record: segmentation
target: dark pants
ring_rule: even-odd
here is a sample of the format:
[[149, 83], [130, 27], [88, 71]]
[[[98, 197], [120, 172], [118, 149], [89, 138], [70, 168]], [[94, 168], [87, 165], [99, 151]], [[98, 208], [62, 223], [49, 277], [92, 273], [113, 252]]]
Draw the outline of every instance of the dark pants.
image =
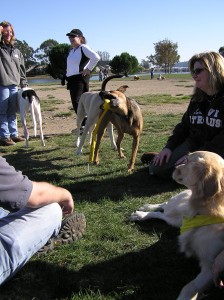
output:
[[[68, 77], [67, 79], [68, 81], [67, 88], [70, 92], [71, 101], [75, 112], [76, 112], [77, 115], [77, 112], [79, 100], [82, 94], [89, 91], [89, 84], [90, 76], [83, 76], [80, 74], [81, 75], [76, 75]], [[83, 125], [82, 123], [82, 126], [86, 125], [85, 124], [85, 120]]]
[[172, 177], [172, 174], [174, 170], [176, 161], [183, 156], [189, 154], [187, 153], [195, 151], [198, 149], [193, 148], [188, 142], [184, 142], [172, 151], [172, 154], [168, 162], [163, 164], [160, 166], [155, 166], [151, 164], [149, 164], [149, 174], [151, 175], [155, 175], [162, 178], [167, 178], [167, 179]]

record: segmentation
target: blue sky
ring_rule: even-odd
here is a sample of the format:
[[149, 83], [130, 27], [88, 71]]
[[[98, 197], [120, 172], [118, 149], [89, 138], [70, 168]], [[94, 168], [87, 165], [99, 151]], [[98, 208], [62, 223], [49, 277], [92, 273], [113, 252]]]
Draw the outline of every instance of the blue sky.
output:
[[83, 33], [87, 40], [87, 44], [96, 51], [105, 51], [109, 53], [111, 59], [116, 55], [126, 52], [136, 57], [139, 61], [154, 53], [154, 44], [167, 38], [178, 45], [178, 53], [180, 56], [180, 61], [188, 61], [190, 57], [196, 53], [206, 51], [218, 51], [221, 46], [224, 46], [223, 23], [224, 0], [141, 0], [134, 1], [128, 0], [113, 0], [109, 1], [103, 0], [84, 0], [80, 1], [74, 0], [45, 0], [31, 1], [25, 0], [21, 1], [15, 0], [11, 0], [7, 2], [3, 0], [4, 8], [0, 12], [0, 20], [6, 20], [12, 23], [14, 27], [17, 39], [26, 41], [28, 45], [35, 49], [39, 47], [41, 43], [48, 39], [53, 39], [60, 43], [69, 43], [66, 33], [75, 28], [79, 28]]

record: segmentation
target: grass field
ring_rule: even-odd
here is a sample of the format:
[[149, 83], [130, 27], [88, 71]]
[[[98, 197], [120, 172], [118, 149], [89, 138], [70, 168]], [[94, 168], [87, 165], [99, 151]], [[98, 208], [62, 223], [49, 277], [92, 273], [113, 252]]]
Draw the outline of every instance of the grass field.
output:
[[[129, 217], [132, 212], [145, 203], [157, 203], [165, 201], [184, 188], [171, 181], [167, 181], [149, 176], [147, 167], [141, 164], [140, 157], [145, 151], [154, 150], [160, 150], [174, 126], [181, 118], [181, 114], [170, 114], [156, 115], [144, 112], [144, 126], [134, 174], [127, 174], [127, 163], [130, 156], [132, 139], [127, 135], [122, 143], [127, 159], [119, 160], [117, 153], [111, 149], [108, 137], [104, 139], [100, 149], [101, 163], [98, 167], [91, 165], [88, 173], [88, 160], [89, 148], [86, 144], [83, 156], [75, 156], [74, 139], [72, 134], [67, 134], [47, 137], [45, 149], [41, 147], [38, 138], [31, 140], [29, 149], [18, 144], [14, 147], [1, 148], [1, 154], [14, 166], [35, 181], [48, 181], [56, 185], [66, 187], [74, 196], [76, 211], [85, 213], [87, 221], [87, 228], [86, 233], [82, 239], [73, 244], [58, 246], [55, 250], [44, 256], [34, 256], [20, 272], [10, 281], [0, 288], [0, 299], [23, 300], [86, 300], [111, 299], [134, 300], [171, 300], [176, 299], [183, 285], [195, 277], [199, 270], [197, 261], [193, 259], [187, 259], [178, 252], [177, 238], [179, 230], [171, 227], [161, 221], [156, 220], [139, 223], [130, 222]], [[204, 299], [223, 299], [223, 292], [213, 289], [206, 294]], [[137, 101], [142, 104], [158, 102], [158, 96], [138, 97]], [[185, 97], [167, 97], [167, 102], [175, 104], [181, 101], [187, 101]], [[47, 109], [51, 110], [51, 105], [47, 105]]]

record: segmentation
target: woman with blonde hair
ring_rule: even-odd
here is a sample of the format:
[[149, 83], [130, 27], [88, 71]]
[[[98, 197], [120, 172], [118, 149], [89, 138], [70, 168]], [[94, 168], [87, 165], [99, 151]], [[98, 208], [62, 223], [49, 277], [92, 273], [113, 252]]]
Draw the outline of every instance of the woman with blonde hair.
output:
[[0, 43], [0, 106], [0, 145], [7, 146], [13, 145], [18, 142], [24, 141], [25, 139], [18, 136], [18, 132], [16, 114], [16, 101], [18, 88], [19, 84], [22, 87], [27, 86], [26, 72], [24, 64], [24, 59], [22, 54], [19, 50], [14, 47], [15, 36], [13, 27], [8, 21], [4, 21], [0, 23], [0, 34], [1, 38]]
[[215, 152], [224, 158], [224, 59], [219, 53], [213, 52], [205, 52], [194, 55], [189, 61], [189, 68], [195, 83], [194, 91], [187, 110], [184, 114], [180, 123], [176, 125], [172, 133], [169, 137], [165, 146], [159, 153], [151, 152], [144, 153], [141, 159], [143, 163], [149, 163], [149, 173], [160, 177], [171, 178], [172, 173], [176, 165], [184, 163], [187, 153], [200, 150]]

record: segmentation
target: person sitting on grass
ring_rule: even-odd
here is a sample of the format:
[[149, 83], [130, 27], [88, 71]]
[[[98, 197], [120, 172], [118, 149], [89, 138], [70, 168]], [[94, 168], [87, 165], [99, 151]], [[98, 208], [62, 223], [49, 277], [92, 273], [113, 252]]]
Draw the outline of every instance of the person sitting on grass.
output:
[[184, 114], [180, 123], [176, 125], [164, 148], [159, 153], [151, 152], [147, 152], [142, 155], [141, 162], [149, 164], [149, 174], [165, 178], [171, 178], [175, 166], [184, 162], [188, 153], [193, 151], [202, 150], [214, 152], [218, 154], [224, 158], [224, 59], [219, 53], [213, 52], [206, 52], [194, 55], [189, 62], [189, 68], [195, 83], [195, 88], [186, 112]]
[[0, 270], [0, 285], [14, 276], [36, 252], [40, 254], [53, 249], [55, 244], [70, 243], [81, 237], [85, 230], [86, 225], [85, 216], [81, 213], [73, 213], [74, 207], [74, 202], [71, 193], [67, 190], [61, 187], [57, 187], [46, 182], [36, 182], [32, 181], [20, 171], [16, 171], [15, 168], [8, 164], [4, 158], [0, 157], [0, 247], [0, 255], [1, 259]]

